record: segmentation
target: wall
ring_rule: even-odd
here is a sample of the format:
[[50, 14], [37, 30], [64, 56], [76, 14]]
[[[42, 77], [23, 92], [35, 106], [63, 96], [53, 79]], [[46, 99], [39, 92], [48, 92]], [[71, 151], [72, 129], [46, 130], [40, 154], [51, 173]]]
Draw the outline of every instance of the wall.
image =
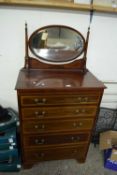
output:
[[[87, 30], [89, 23], [89, 12], [82, 12], [66, 10], [56, 10], [39, 8], [17, 7], [10, 7], [1, 6], [0, 9], [0, 78], [0, 104], [6, 107], [12, 107], [17, 109], [17, 97], [15, 89], [15, 86], [19, 70], [23, 67], [24, 63], [25, 46], [24, 43], [24, 27], [25, 21], [27, 21], [29, 30], [29, 34], [39, 27], [46, 25], [55, 24], [60, 24], [67, 25], [79, 30], [86, 37]], [[117, 50], [117, 15], [113, 15], [109, 14], [108, 15], [96, 13], [94, 15], [93, 22], [91, 26], [91, 32], [88, 51], [88, 60], [87, 65], [88, 69], [92, 72], [101, 80], [108, 80], [117, 81]], [[115, 103], [113, 107], [117, 107]], [[115, 87], [114, 91], [117, 91]], [[112, 88], [109, 89], [113, 91]]]

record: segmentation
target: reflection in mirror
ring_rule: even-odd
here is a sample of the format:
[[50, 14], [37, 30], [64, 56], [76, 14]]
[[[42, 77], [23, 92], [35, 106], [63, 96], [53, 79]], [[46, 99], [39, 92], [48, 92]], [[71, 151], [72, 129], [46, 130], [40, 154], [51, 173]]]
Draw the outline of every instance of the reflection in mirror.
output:
[[84, 49], [84, 39], [82, 35], [78, 32], [70, 28], [63, 26], [49, 26], [37, 31], [38, 32], [33, 33], [31, 37], [30, 38], [30, 48], [34, 55], [43, 60], [45, 60], [49, 62], [63, 62], [70, 61], [77, 58], [79, 56], [80, 56]]

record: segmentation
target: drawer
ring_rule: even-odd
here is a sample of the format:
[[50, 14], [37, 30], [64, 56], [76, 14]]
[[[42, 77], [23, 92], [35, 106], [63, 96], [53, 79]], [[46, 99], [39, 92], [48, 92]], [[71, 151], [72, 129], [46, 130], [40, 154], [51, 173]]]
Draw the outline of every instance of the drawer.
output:
[[66, 147], [56, 147], [45, 149], [31, 149], [31, 150], [29, 149], [25, 150], [24, 155], [24, 157], [25, 161], [29, 163], [30, 162], [34, 162], [48, 160], [70, 159], [74, 158], [79, 159], [83, 159], [85, 158], [86, 150], [86, 146], [82, 145], [76, 145], [78, 146]]
[[36, 135], [38, 134], [32, 135], [24, 135], [24, 139], [23, 140], [25, 147], [41, 147], [48, 146], [46, 147], [59, 144], [72, 144], [76, 143], [76, 144], [80, 143], [84, 143], [89, 141], [89, 139], [90, 133], [88, 132], [86, 133], [77, 133], [63, 134], [59, 135], [55, 134], [49, 135]]
[[27, 95], [26, 97], [25, 95], [20, 97], [22, 107], [23, 106], [40, 106], [45, 105], [43, 106], [48, 105], [66, 105], [71, 104], [69, 105], [74, 104], [72, 105], [77, 104], [96, 104], [98, 103], [100, 99], [100, 95], [97, 93], [92, 93], [90, 94], [86, 93], [88, 94], [82, 93], [84, 94], [73, 95], [69, 95], [69, 94], [61, 96], [63, 95], [48, 96], [36, 95], [33, 95], [35, 96], [29, 94], [29, 96]]
[[97, 107], [95, 106], [91, 106], [82, 105], [78, 106], [68, 106], [70, 107], [66, 106], [52, 107], [44, 107], [22, 108], [21, 111], [22, 115], [22, 119], [26, 120], [33, 119], [49, 119], [68, 117], [83, 117], [85, 116], [90, 117], [94, 117], [96, 115]]
[[26, 121], [26, 122], [22, 124], [24, 134], [25, 133], [43, 133], [48, 132], [46, 133], [51, 132], [58, 132], [67, 131], [88, 130], [92, 128], [93, 122], [95, 120], [91, 119], [78, 119], [76, 120], [61, 120], [45, 121]]

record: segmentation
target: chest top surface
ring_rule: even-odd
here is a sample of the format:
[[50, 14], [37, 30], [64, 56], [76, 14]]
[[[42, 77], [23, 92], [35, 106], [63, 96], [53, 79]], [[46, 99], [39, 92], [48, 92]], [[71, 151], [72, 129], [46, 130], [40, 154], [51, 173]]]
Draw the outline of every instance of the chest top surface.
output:
[[48, 90], [46, 89], [55, 90], [53, 89], [59, 90], [63, 90], [68, 91], [73, 90], [84, 89], [95, 88], [93, 89], [102, 88], [102, 89], [105, 87], [102, 82], [97, 79], [91, 72], [87, 71], [85, 74], [76, 70], [53, 70], [45, 69], [47, 70], [39, 69], [41, 70], [34, 69], [30, 70], [22, 69], [19, 74], [16, 86], [16, 89], [27, 89], [44, 90]]

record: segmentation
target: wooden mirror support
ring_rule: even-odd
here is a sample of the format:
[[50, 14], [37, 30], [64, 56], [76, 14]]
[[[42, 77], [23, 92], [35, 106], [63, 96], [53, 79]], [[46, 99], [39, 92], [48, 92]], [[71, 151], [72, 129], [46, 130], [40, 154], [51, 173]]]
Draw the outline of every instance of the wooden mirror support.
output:
[[[85, 72], [86, 70], [87, 52], [89, 36], [90, 32], [90, 28], [88, 28], [87, 36], [85, 40], [81, 33], [74, 29], [70, 27], [61, 25], [62, 26], [58, 25], [46, 26], [35, 31], [34, 31], [30, 37], [28, 35], [28, 31], [27, 24], [25, 24], [25, 63], [24, 67], [27, 69], [30, 69], [37, 68], [35, 69], [42, 68], [46, 69], [51, 68], [56, 68], [60, 69], [64, 68], [69, 69], [69, 68], [73, 69], [75, 68], [80, 71]], [[80, 53], [76, 52], [76, 50], [72, 51], [74, 50], [70, 48], [70, 50], [65, 48], [66, 49], [61, 49], [55, 48], [57, 47], [61, 47], [60, 43], [59, 41], [59, 45], [55, 46], [55, 42], [53, 48], [49, 48], [48, 47], [39, 49], [38, 50], [39, 53], [39, 50], [46, 51], [47, 51], [46, 55], [49, 59], [46, 58], [46, 59], [40, 56], [40, 57], [36, 54], [35, 53], [32, 48], [32, 38], [38, 34], [39, 36], [39, 31], [41, 34], [43, 30], [50, 31], [50, 29], [53, 30], [55, 30], [55, 28], [60, 28], [64, 29], [66, 35], [67, 31], [69, 31], [75, 33], [76, 37], [81, 37], [83, 46], [82, 45], [82, 49]], [[33, 54], [33, 56], [30, 56], [29, 53], [29, 49]], [[66, 39], [64, 35], [63, 37], [67, 40], [68, 40], [68, 38]], [[83, 55], [80, 57], [81, 53]], [[69, 36], [69, 40], [71, 39]], [[47, 39], [50, 40], [50, 39], [51, 38]], [[59, 49], [59, 53], [58, 52]], [[57, 58], [58, 56], [58, 60]], [[58, 45], [58, 42], [57, 43]]]

